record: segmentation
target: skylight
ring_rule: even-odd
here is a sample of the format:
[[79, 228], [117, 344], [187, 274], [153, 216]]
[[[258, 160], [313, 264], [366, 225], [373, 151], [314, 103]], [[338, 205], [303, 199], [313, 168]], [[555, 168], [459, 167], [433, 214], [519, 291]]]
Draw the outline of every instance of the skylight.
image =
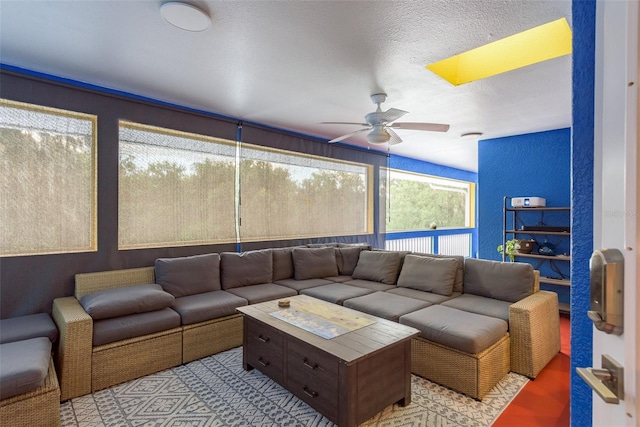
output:
[[456, 86], [485, 78], [569, 54], [572, 52], [572, 32], [565, 18], [550, 22], [462, 53], [426, 66], [430, 70], [444, 79]]

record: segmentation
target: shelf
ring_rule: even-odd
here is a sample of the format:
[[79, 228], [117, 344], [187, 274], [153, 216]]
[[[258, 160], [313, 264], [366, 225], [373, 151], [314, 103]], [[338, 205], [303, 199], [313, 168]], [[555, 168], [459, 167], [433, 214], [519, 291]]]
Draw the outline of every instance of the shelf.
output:
[[569, 279], [557, 279], [545, 277], [540, 277], [540, 283], [542, 283], [561, 286], [565, 286], [570, 287], [571, 283]]
[[561, 255], [551, 256], [534, 254], [530, 254], [516, 253], [515, 256], [518, 257], [544, 259], [563, 261], [570, 261], [571, 257], [568, 255]]
[[546, 231], [538, 231], [530, 230], [532, 231], [524, 230], [505, 230], [505, 233], [516, 234], [540, 235], [557, 235], [568, 236], [572, 233], [568, 232], [564, 232]]
[[567, 211], [571, 209], [568, 207], [531, 207], [523, 208], [525, 207], [521, 208], [505, 208], [506, 211]]

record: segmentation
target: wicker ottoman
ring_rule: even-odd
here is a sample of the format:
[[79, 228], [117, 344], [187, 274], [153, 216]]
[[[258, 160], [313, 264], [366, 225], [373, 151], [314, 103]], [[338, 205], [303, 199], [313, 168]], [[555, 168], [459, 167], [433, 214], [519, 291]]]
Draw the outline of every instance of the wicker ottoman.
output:
[[425, 378], [455, 390], [478, 400], [482, 399], [510, 369], [510, 343], [507, 331], [507, 323], [503, 320], [438, 305], [434, 305], [400, 317], [400, 323], [421, 330], [420, 336], [412, 340], [412, 372]]

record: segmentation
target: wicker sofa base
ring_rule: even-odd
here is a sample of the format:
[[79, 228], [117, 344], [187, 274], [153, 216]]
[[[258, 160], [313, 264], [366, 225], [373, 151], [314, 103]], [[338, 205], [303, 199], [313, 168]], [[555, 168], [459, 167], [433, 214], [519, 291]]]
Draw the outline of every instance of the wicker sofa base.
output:
[[242, 338], [243, 318], [241, 314], [236, 314], [230, 316], [190, 325], [183, 326], [182, 345], [182, 363], [186, 363], [228, 350], [242, 345]]
[[476, 354], [470, 354], [426, 340], [420, 337], [412, 338], [412, 372], [420, 376], [479, 400], [497, 384], [510, 370], [510, 337], [506, 333], [500, 340], [488, 348]]
[[0, 425], [4, 426], [21, 427], [55, 427], [60, 426], [60, 390], [53, 361], [51, 360], [49, 366], [48, 373], [42, 386], [33, 391], [5, 399], [0, 402]]
[[182, 328], [174, 328], [169, 330], [100, 346], [94, 348], [91, 360], [92, 391], [100, 390], [124, 382], [180, 365], [182, 361]]

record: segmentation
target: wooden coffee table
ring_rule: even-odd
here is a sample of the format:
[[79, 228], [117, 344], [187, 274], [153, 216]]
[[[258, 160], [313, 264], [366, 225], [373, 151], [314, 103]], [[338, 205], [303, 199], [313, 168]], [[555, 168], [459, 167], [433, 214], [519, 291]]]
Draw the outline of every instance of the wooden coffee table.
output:
[[243, 348], [243, 366], [246, 371], [256, 368], [307, 403], [330, 420], [341, 426], [357, 426], [392, 404], [408, 405], [411, 400], [411, 339], [420, 332], [416, 329], [307, 296], [300, 295], [289, 298], [290, 308], [279, 307], [276, 300], [238, 308], [244, 315]]

